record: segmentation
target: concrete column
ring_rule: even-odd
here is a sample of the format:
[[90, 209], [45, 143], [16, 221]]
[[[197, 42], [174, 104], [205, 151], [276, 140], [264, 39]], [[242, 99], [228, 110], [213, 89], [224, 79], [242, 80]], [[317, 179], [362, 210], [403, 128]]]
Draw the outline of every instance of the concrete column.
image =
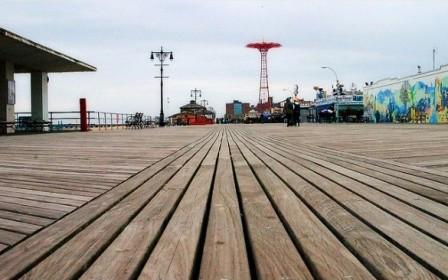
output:
[[41, 120], [48, 121], [48, 74], [44, 72], [32, 72], [31, 75], [31, 116], [33, 120]]
[[[15, 97], [14, 68], [14, 64], [9, 62], [0, 61], [0, 121], [15, 122], [15, 113], [14, 109]], [[0, 134], [5, 133], [13, 133], [15, 129], [11, 128], [4, 130], [0, 127]], [[12, 96], [10, 96], [10, 92], [13, 92]]]

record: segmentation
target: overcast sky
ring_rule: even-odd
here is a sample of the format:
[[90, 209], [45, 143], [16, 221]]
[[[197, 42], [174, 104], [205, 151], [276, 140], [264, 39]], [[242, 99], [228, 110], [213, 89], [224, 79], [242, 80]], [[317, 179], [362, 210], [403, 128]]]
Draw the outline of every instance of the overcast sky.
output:
[[[299, 84], [300, 95], [306, 99], [314, 99], [313, 85], [330, 88], [335, 76], [320, 66], [330, 66], [336, 70], [341, 81], [348, 86], [353, 82], [360, 87], [367, 81], [374, 81], [387, 77], [398, 77], [415, 73], [419, 64], [424, 71], [432, 69], [432, 48], [437, 47], [436, 65], [448, 64], [448, 40], [446, 35], [448, 0], [312, 0], [264, 0], [214, 1], [170, 0], [155, 1], [121, 0], [98, 1], [90, 0], [65, 1], [55, 0], [0, 0], [0, 25], [4, 28], [93, 65], [99, 69], [94, 73], [50, 74], [49, 110], [77, 110], [79, 97], [87, 97], [89, 110], [120, 112], [133, 112], [140, 111], [153, 115], [158, 115], [160, 98], [159, 81], [153, 78], [159, 71], [149, 59], [150, 51], [163, 47], [174, 52], [175, 59], [167, 68], [165, 73], [171, 77], [165, 83], [165, 97], [166, 115], [178, 112], [178, 107], [188, 102], [191, 88], [202, 89], [203, 95], [221, 116], [225, 110], [225, 103], [237, 99], [254, 104], [258, 98], [259, 74], [259, 52], [245, 48], [246, 43], [264, 40], [281, 43], [284, 47], [270, 51], [268, 59], [270, 90], [277, 102], [290, 93], [282, 90]], [[16, 111], [30, 111], [29, 75], [16, 75], [17, 87], [17, 100]]]

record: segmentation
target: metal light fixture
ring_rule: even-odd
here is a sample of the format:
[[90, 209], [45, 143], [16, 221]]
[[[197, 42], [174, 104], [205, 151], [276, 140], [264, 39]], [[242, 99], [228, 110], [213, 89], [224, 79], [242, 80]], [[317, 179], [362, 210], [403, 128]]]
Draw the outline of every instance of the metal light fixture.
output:
[[339, 81], [336, 71], [332, 68], [328, 66], [323, 66], [320, 68], [325, 69], [330, 69], [328, 70], [332, 71], [335, 76], [337, 84], [339, 83]]
[[163, 103], [163, 79], [168, 78], [168, 76], [163, 76], [163, 66], [168, 66], [168, 64], [164, 64], [165, 59], [169, 56], [169, 60], [173, 60], [173, 52], [168, 52], [163, 50], [163, 47], [161, 47], [160, 51], [154, 52], [153, 50], [151, 53], [150, 59], [154, 61], [154, 53], [160, 62], [160, 64], [155, 64], [155, 66], [160, 66], [160, 76], [156, 76], [155, 78], [160, 78], [160, 88], [161, 92], [160, 107], [161, 107], [160, 111], [159, 122], [159, 126], [163, 127], [165, 124], [164, 120]]
[[201, 98], [202, 97], [201, 93], [202, 93], [200, 89], [196, 89], [196, 88], [193, 90], [191, 90], [191, 94], [190, 95], [192, 99], [194, 95], [194, 100], [196, 104], [197, 101], [197, 97]]

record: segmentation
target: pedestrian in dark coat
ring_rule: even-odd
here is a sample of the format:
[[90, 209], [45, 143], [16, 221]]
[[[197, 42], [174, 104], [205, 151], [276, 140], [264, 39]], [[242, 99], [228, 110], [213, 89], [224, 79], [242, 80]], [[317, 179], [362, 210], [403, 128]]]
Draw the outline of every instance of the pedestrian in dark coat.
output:
[[300, 103], [296, 103], [294, 104], [293, 113], [293, 125], [296, 126], [300, 126]]
[[293, 104], [290, 99], [292, 98], [287, 98], [284, 105], [284, 108], [283, 108], [285, 116], [287, 120], [287, 126], [292, 126], [293, 124]]

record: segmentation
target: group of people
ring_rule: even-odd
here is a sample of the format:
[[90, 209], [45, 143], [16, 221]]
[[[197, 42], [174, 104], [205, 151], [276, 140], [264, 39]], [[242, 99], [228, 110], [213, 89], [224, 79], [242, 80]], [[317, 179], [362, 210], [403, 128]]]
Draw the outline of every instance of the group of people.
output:
[[286, 100], [284, 107], [284, 113], [286, 117], [287, 122], [287, 126], [300, 126], [300, 101], [296, 92], [293, 97], [288, 97]]

